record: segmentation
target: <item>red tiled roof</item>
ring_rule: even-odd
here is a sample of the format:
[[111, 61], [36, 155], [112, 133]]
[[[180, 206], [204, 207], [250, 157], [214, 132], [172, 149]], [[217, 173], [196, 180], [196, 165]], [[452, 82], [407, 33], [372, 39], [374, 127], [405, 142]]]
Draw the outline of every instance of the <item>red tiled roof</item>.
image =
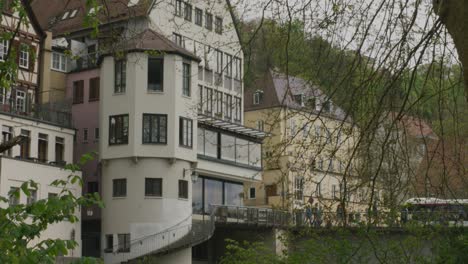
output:
[[[64, 34], [86, 29], [84, 26], [86, 15], [89, 11], [86, 6], [86, 0], [32, 0], [31, 5], [32, 9], [37, 18], [42, 29], [46, 31], [51, 31], [56, 37]], [[131, 0], [98, 0], [98, 3], [103, 7], [100, 11], [98, 17], [102, 25], [103, 24], [120, 21], [135, 17], [145, 16], [149, 10], [152, 0], [139, 0], [138, 3], [129, 7], [128, 4]], [[70, 15], [74, 10], [78, 10], [75, 16], [71, 18], [62, 19], [63, 15], [68, 11]]]

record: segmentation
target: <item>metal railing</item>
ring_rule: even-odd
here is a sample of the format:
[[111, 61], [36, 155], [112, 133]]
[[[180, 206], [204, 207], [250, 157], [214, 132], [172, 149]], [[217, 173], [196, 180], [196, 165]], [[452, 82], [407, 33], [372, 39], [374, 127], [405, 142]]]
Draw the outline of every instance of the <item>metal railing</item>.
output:
[[9, 114], [7, 115], [14, 116], [32, 119], [35, 121], [41, 121], [65, 127], [72, 128], [72, 116], [70, 111], [62, 111], [48, 107], [48, 106], [36, 104], [27, 104], [22, 107], [17, 107], [12, 99], [11, 101], [13, 102], [9, 103], [0, 104], [0, 113]]
[[215, 223], [222, 224], [236, 224], [259, 225], [263, 225], [269, 227], [285, 227], [291, 225], [291, 214], [285, 211], [268, 208], [248, 207], [242, 206], [216, 205], [212, 205], [212, 214], [214, 211]]

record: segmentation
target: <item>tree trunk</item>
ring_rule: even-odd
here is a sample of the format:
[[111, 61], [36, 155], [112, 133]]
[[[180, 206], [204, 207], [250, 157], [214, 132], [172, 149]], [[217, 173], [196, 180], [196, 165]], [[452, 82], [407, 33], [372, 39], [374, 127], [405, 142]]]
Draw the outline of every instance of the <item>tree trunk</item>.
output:
[[458, 52], [460, 61], [461, 61], [463, 69], [463, 74], [465, 82], [465, 97], [468, 102], [468, 0], [433, 0], [434, 9], [437, 14], [438, 15], [452, 37], [456, 48]]
[[8, 141], [4, 142], [0, 144], [0, 153], [4, 153], [3, 152], [12, 148], [16, 145], [18, 145], [22, 143], [26, 138], [26, 137], [19, 135], [21, 136], [17, 136]]

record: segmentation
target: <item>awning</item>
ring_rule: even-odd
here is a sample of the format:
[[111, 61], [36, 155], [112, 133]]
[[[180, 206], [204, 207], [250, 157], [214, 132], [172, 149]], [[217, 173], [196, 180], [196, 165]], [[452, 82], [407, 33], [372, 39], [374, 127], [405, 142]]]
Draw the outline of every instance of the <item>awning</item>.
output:
[[259, 139], [262, 139], [268, 136], [269, 136], [269, 134], [265, 132], [255, 129], [243, 126], [244, 125], [234, 123], [227, 121], [215, 118], [201, 114], [198, 114], [198, 121], [199, 123], [214, 127], [220, 129], [247, 136], [252, 137]]

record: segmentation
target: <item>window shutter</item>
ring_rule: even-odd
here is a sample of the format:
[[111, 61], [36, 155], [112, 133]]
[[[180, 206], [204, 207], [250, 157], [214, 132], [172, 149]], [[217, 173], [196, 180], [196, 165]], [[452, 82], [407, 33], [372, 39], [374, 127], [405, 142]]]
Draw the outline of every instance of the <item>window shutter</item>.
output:
[[36, 50], [35, 46], [31, 45], [28, 45], [29, 53], [29, 70], [30, 72], [34, 72], [35, 67], [36, 55]]

